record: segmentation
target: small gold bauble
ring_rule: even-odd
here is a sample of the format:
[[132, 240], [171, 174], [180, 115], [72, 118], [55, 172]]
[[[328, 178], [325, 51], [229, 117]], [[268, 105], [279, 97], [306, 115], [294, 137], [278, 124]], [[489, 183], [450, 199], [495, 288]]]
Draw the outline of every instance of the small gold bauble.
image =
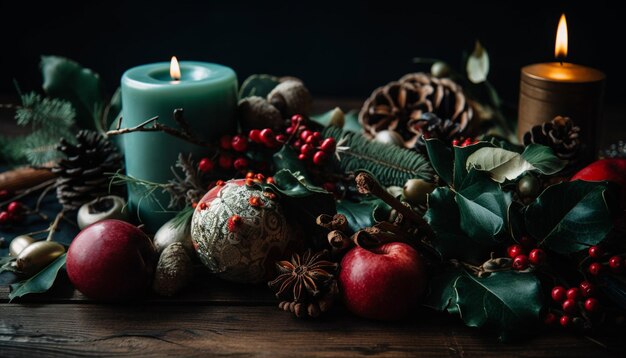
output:
[[16, 267], [23, 276], [29, 277], [37, 273], [47, 266], [64, 253], [65, 249], [61, 244], [51, 241], [40, 241], [28, 245], [18, 256], [16, 262]]
[[15, 237], [11, 242], [9, 246], [9, 255], [13, 257], [17, 257], [26, 247], [35, 242], [35, 239], [30, 236], [26, 235], [22, 235]]
[[383, 130], [379, 132], [375, 136], [374, 140], [381, 143], [388, 144], [397, 145], [395, 146], [403, 147], [404, 145], [404, 141], [401, 135], [398, 133], [392, 130]]
[[425, 205], [427, 202], [427, 195], [431, 193], [436, 188], [436, 184], [428, 182], [422, 179], [409, 179], [405, 184], [403, 188], [403, 196], [405, 200], [409, 203], [413, 205]]

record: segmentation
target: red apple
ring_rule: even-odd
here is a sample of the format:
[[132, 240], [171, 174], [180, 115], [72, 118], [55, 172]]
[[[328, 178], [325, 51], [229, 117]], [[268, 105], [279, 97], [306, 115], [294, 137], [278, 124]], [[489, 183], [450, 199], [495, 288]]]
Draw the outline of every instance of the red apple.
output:
[[626, 207], [626, 159], [620, 158], [612, 158], [608, 159], [602, 159], [594, 162], [582, 169], [571, 178], [571, 181], [577, 180], [592, 181], [610, 181], [618, 184], [621, 189], [622, 201], [622, 207]]
[[350, 250], [342, 260], [339, 281], [345, 304], [354, 314], [368, 318], [383, 320], [395, 320], [404, 318], [409, 311], [418, 305], [418, 300], [425, 290], [427, 283], [423, 261], [419, 253], [410, 246], [403, 243], [388, 243], [377, 248], [367, 249], [356, 247]]
[[75, 238], [70, 246], [67, 254], [66, 269], [70, 280], [76, 289], [91, 298], [105, 300], [113, 300], [137, 297], [143, 293], [150, 286], [158, 257], [156, 249], [149, 237], [140, 229], [129, 223], [117, 220], [105, 220], [93, 224], [83, 229]]

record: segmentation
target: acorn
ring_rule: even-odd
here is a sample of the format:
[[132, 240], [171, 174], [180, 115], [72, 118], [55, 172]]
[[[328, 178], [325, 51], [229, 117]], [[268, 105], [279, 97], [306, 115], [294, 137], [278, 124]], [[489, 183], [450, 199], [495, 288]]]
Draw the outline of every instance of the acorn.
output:
[[168, 221], [160, 227], [154, 236], [153, 242], [159, 253], [163, 252], [164, 249], [174, 243], [181, 243], [188, 253], [193, 257], [195, 251], [191, 237], [190, 224], [176, 225], [175, 218]]
[[413, 205], [425, 205], [427, 201], [427, 195], [431, 193], [437, 187], [436, 184], [428, 182], [422, 179], [409, 179], [405, 184], [403, 188], [403, 196], [405, 200], [409, 203]]
[[127, 210], [125, 210], [126, 203], [124, 199], [118, 196], [112, 195], [101, 197], [82, 205], [79, 209], [77, 216], [77, 220], [79, 228], [82, 229], [94, 223], [107, 219], [115, 219], [124, 221], [128, 220], [128, 215]]
[[29, 245], [21, 251], [16, 260], [16, 269], [24, 276], [29, 277], [39, 272], [51, 263], [65, 252], [65, 248], [59, 243], [51, 241], [39, 241]]
[[158, 294], [164, 296], [173, 296], [189, 284], [193, 276], [193, 264], [182, 243], [176, 242], [166, 247], [161, 254], [157, 266], [153, 283], [153, 290]]
[[22, 235], [15, 237], [11, 242], [9, 246], [9, 255], [13, 257], [17, 257], [26, 247], [35, 242], [35, 239], [30, 236], [26, 235]]
[[267, 95], [267, 101], [279, 110], [284, 118], [289, 118], [295, 114], [299, 114], [304, 116], [308, 115], [312, 105], [312, 97], [308, 90], [301, 81], [294, 79], [289, 79], [280, 83]]
[[335, 107], [332, 111], [330, 115], [330, 117], [328, 125], [330, 126], [334, 126], [342, 129], [345, 124], [345, 115], [343, 111], [338, 107]]
[[256, 129], [271, 128], [277, 132], [283, 126], [283, 118], [279, 110], [265, 99], [257, 96], [245, 97], [239, 101], [238, 107], [240, 123], [244, 131], [248, 131], [251, 129]]
[[431, 75], [438, 78], [442, 78], [449, 77], [451, 73], [451, 70], [448, 64], [442, 61], [437, 61], [432, 64], [431, 69]]
[[404, 141], [402, 137], [398, 132], [391, 130], [383, 130], [378, 132], [374, 138], [374, 141], [386, 144], [390, 144], [395, 145], [400, 147], [404, 147]]

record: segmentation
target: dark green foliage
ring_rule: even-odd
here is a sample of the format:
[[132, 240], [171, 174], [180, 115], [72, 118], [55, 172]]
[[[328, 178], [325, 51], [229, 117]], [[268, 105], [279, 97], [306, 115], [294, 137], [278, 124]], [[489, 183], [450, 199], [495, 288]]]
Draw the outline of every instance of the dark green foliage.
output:
[[322, 133], [323, 137], [333, 137], [345, 149], [339, 151], [340, 159], [337, 163], [341, 172], [355, 172], [359, 170], [365, 170], [371, 172], [383, 186], [403, 186], [408, 179], [418, 178], [429, 180], [433, 180], [433, 171], [425, 156], [414, 151], [387, 144], [371, 141], [357, 133], [346, 131], [332, 126], [324, 129]]
[[21, 96], [22, 105], [16, 108], [15, 116], [16, 122], [19, 126], [28, 127], [30, 134], [16, 138], [0, 137], [0, 152], [2, 156], [2, 160], [11, 163], [29, 163], [33, 165], [39, 165], [59, 158], [61, 154], [55, 148], [61, 137], [73, 138], [75, 111], [69, 102], [58, 99], [45, 98], [36, 93], [32, 92]]

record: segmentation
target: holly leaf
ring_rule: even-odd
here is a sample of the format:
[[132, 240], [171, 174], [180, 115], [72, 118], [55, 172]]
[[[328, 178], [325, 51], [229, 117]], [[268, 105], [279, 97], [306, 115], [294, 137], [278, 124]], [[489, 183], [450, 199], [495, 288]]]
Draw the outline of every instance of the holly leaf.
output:
[[550, 147], [533, 143], [527, 146], [521, 156], [532, 165], [539, 172], [546, 175], [552, 175], [562, 170], [567, 165], [567, 161], [562, 160], [558, 158]]
[[450, 314], [458, 313], [457, 294], [454, 286], [456, 282], [465, 272], [460, 268], [452, 268], [448, 270], [433, 276], [430, 281], [428, 292], [423, 302], [424, 306], [439, 311], [447, 310]]
[[273, 154], [272, 158], [276, 172], [284, 169], [289, 170], [292, 172], [298, 172], [304, 176], [307, 171], [304, 162], [298, 159], [298, 156], [294, 150], [288, 145], [283, 145], [280, 150]]
[[91, 70], [81, 66], [76, 62], [63, 57], [53, 56], [41, 56], [41, 67], [43, 78], [43, 89], [49, 96], [68, 100], [72, 103], [77, 115], [77, 123], [81, 128], [90, 129], [95, 129], [96, 127], [94, 115], [102, 108], [103, 98], [103, 88], [99, 75]]
[[310, 184], [306, 179], [297, 172], [294, 173], [288, 170], [284, 169], [279, 171], [273, 176], [275, 183], [266, 185], [276, 192], [281, 195], [281, 203], [283, 206], [285, 214], [290, 221], [297, 222], [304, 230], [304, 232], [313, 236], [324, 236], [323, 230], [320, 226], [316, 225], [316, 218], [322, 214], [335, 215], [336, 209], [334, 195], [323, 189]]
[[515, 241], [519, 243], [519, 241], [524, 234], [524, 211], [525, 207], [519, 202], [513, 201], [509, 206], [507, 213], [508, 233]]
[[466, 164], [466, 170], [475, 169], [481, 171], [486, 171], [490, 173], [492, 179], [499, 183], [503, 183], [506, 179], [513, 180], [523, 173], [534, 168], [530, 163], [523, 159], [520, 154], [500, 148], [492, 148], [486, 147], [478, 150], [468, 157]]
[[466, 324], [471, 327], [482, 327], [489, 324], [498, 327], [501, 332], [501, 339], [507, 340], [512, 332], [520, 331], [534, 322], [536, 322], [543, 307], [543, 297], [539, 280], [531, 273], [523, 273], [511, 271], [494, 272], [487, 277], [481, 278], [466, 273], [462, 275], [455, 281], [454, 286], [456, 293], [456, 303], [461, 317]]
[[452, 186], [453, 170], [453, 159], [452, 149], [439, 139], [432, 138], [425, 141], [427, 151], [432, 167], [443, 181]]
[[30, 293], [40, 293], [45, 292], [50, 289], [55, 281], [59, 271], [66, 263], [66, 254], [63, 254], [41, 271], [27, 280], [15, 283], [11, 285], [11, 291], [8, 297], [11, 302], [14, 299]]
[[612, 214], [606, 198], [608, 186], [607, 182], [589, 182], [577, 180], [572, 182], [564, 182], [550, 186], [532, 203], [527, 207], [524, 213], [524, 219], [526, 228], [530, 234], [539, 240], [539, 245], [562, 254], [569, 254], [586, 249], [590, 246], [599, 244], [613, 227]]
[[388, 217], [391, 210], [391, 207], [378, 198], [371, 196], [365, 196], [360, 200], [355, 201], [351, 200], [341, 200], [337, 201], [337, 213], [345, 215], [348, 222], [348, 226], [352, 232], [355, 232], [366, 227], [371, 227], [380, 221], [384, 220]]
[[472, 83], [476, 84], [481, 83], [486, 81], [489, 71], [489, 57], [487, 51], [483, 47], [479, 41], [476, 41], [474, 49], [472, 53], [468, 58], [466, 65], [466, 69], [468, 78]]
[[242, 84], [239, 93], [239, 98], [241, 99], [252, 96], [257, 96], [261, 97], [266, 98], [269, 93], [280, 83], [280, 79], [278, 77], [266, 74], [255, 74], [248, 77]]
[[497, 183], [491, 181], [485, 173], [475, 170], [471, 170], [459, 187], [455, 199], [458, 205], [460, 214], [460, 225], [462, 230], [469, 236], [477, 241], [483, 242], [485, 246], [493, 245], [493, 239], [504, 231], [508, 207], [512, 200], [510, 194], [503, 192]]
[[493, 147], [493, 144], [486, 142], [481, 141], [477, 143], [463, 147], [459, 146], [453, 146], [454, 155], [453, 178], [453, 186], [456, 187], [462, 184], [464, 180], [468, 173], [467, 165], [466, 167], [467, 160], [472, 154], [482, 148], [489, 147]]
[[455, 201], [455, 194], [449, 187], [438, 187], [428, 197], [428, 209], [424, 217], [435, 233], [436, 235], [430, 243], [443, 259], [459, 259], [477, 263], [484, 259], [485, 253], [493, 243], [491, 240], [486, 247], [484, 242], [479, 242], [468, 236], [461, 228], [459, 224], [461, 222], [459, 208]]

